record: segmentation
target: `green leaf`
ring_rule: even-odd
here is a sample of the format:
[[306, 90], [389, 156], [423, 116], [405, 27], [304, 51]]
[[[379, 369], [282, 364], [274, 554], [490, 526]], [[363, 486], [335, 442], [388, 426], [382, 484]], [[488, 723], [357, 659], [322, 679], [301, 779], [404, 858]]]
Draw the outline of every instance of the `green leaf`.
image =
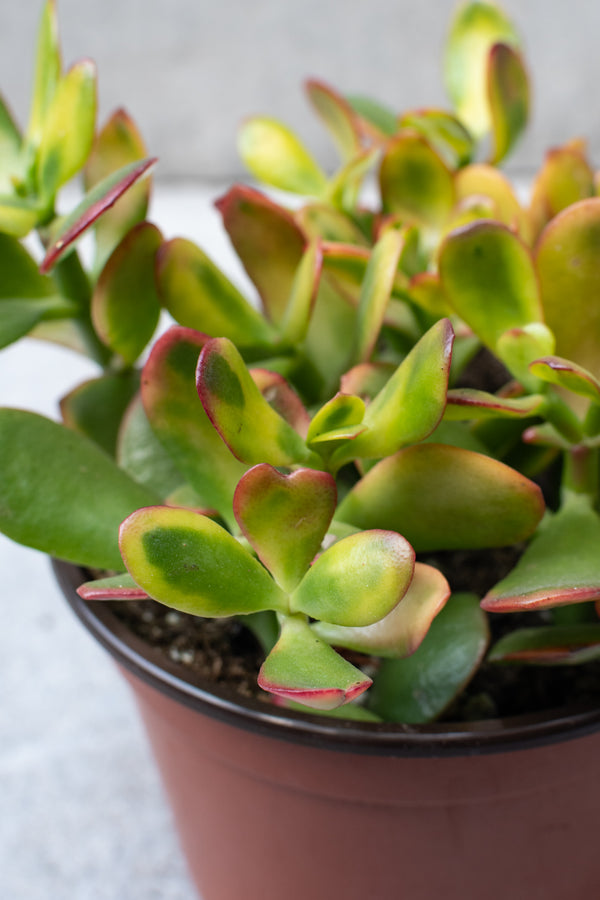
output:
[[[143, 160], [147, 155], [145, 144], [134, 122], [123, 109], [117, 109], [97, 135], [83, 173], [85, 190], [90, 191], [104, 179], [125, 166]], [[148, 208], [151, 185], [151, 178], [136, 182], [95, 224], [96, 254], [94, 264], [95, 271], [99, 272], [114, 249], [133, 226], [145, 220]]]
[[224, 226], [245, 269], [260, 294], [268, 317], [276, 324], [280, 322], [284, 314], [298, 268], [305, 249], [306, 238], [290, 213], [257, 191], [245, 186], [235, 186], [215, 204], [223, 218]]
[[386, 721], [413, 724], [426, 723], [440, 716], [473, 676], [482, 661], [489, 638], [486, 616], [479, 607], [477, 596], [469, 594], [454, 594], [434, 619], [427, 635], [416, 652], [407, 658], [383, 661], [369, 695], [369, 707]]
[[381, 194], [384, 211], [399, 215], [404, 221], [439, 227], [446, 221], [455, 202], [453, 178], [445, 163], [420, 133], [405, 131], [388, 143], [382, 160], [379, 177]]
[[17, 238], [26, 236], [36, 225], [41, 214], [41, 208], [33, 201], [15, 196], [0, 194], [0, 232], [4, 232]]
[[214, 263], [200, 248], [190, 241], [178, 238], [164, 244], [159, 253], [157, 270], [158, 288], [163, 305], [175, 320], [185, 327], [199, 329], [204, 333], [214, 337], [227, 337], [240, 347], [272, 343], [276, 333]]
[[286, 611], [288, 599], [260, 563], [241, 546], [227, 531], [207, 517], [190, 510], [162, 506], [138, 510], [124, 521], [120, 530], [120, 548], [126, 567], [138, 585], [160, 603], [190, 614], [209, 617], [225, 617], [270, 609]]
[[47, 0], [42, 11], [37, 37], [35, 71], [31, 112], [27, 135], [27, 140], [37, 148], [39, 144], [48, 112], [53, 100], [61, 74], [61, 61], [55, 0]]
[[533, 184], [530, 205], [534, 234], [537, 237], [545, 225], [560, 212], [578, 201], [594, 197], [596, 193], [594, 177], [594, 172], [585, 155], [585, 147], [579, 142], [573, 141], [561, 147], [552, 149], [547, 152], [545, 161]]
[[569, 665], [586, 663], [600, 658], [600, 624], [575, 625], [555, 625], [518, 629], [504, 636], [492, 647], [487, 659], [491, 662], [546, 665]]
[[600, 293], [600, 269], [597, 264], [600, 251], [600, 198], [579, 201], [557, 215], [541, 234], [536, 250], [536, 256], [545, 320], [556, 336], [556, 354], [589, 370], [596, 378], [600, 378], [600, 308], [593, 299]]
[[295, 214], [295, 219], [301, 230], [314, 240], [318, 238], [324, 241], [356, 245], [367, 246], [367, 240], [361, 230], [350, 217], [341, 211], [325, 203], [310, 202], [303, 205]]
[[47, 273], [80, 236], [122, 197], [136, 182], [149, 172], [156, 162], [156, 159], [146, 159], [139, 162], [132, 162], [108, 176], [87, 193], [72, 213], [58, 222], [52, 233], [52, 237], [40, 267], [40, 272]]
[[528, 395], [523, 397], [505, 398], [474, 389], [461, 388], [448, 391], [446, 408], [444, 414], [444, 419], [448, 421], [475, 420], [499, 417], [506, 418], [525, 418], [533, 416], [539, 411], [544, 402], [544, 397], [540, 395]]
[[542, 609], [600, 598], [600, 518], [591, 506], [588, 496], [569, 493], [563, 506], [556, 514], [547, 518], [512, 572], [492, 589], [482, 601], [482, 608], [495, 612], [509, 612], [533, 609]]
[[158, 324], [160, 313], [160, 301], [157, 293], [154, 268], [157, 252], [162, 242], [161, 232], [152, 224], [144, 222], [133, 227], [113, 252], [101, 273], [93, 293], [91, 311], [93, 324], [100, 339], [128, 364], [133, 364], [147, 346]]
[[556, 356], [547, 356], [532, 362], [529, 367], [533, 375], [545, 382], [557, 385], [573, 392], [590, 400], [596, 405], [600, 405], [600, 383], [593, 374], [575, 363]]
[[311, 242], [307, 247], [296, 272], [287, 306], [281, 322], [280, 331], [280, 339], [283, 344], [296, 345], [302, 342], [306, 336], [310, 325], [310, 320], [318, 292], [323, 262], [322, 248], [320, 242]]
[[275, 119], [264, 117], [256, 117], [246, 120], [238, 133], [238, 151], [243, 162], [253, 176], [259, 180], [274, 187], [303, 195], [321, 196], [324, 192], [327, 184], [327, 178], [311, 155], [297, 137], [286, 127]]
[[305, 574], [310, 564], [319, 551], [335, 510], [337, 495], [335, 481], [328, 473], [305, 469], [300, 469], [286, 476], [268, 465], [257, 465], [244, 475], [237, 487], [234, 498], [234, 511], [240, 528], [260, 559], [280, 585], [287, 591], [293, 590]]
[[163, 501], [177, 490], [185, 479], [176, 467], [173, 460], [154, 432], [145, 413], [139, 394], [129, 406], [122, 420], [117, 442], [117, 459], [119, 466], [127, 472], [134, 480], [152, 489]]
[[414, 553], [410, 545], [401, 535], [378, 529], [348, 536], [335, 543], [316, 559], [290, 598], [290, 609], [336, 625], [353, 626], [370, 625], [387, 615], [405, 594], [413, 577]]
[[195, 373], [199, 354], [209, 338], [190, 329], [173, 326], [155, 344], [143, 371], [142, 382], [142, 396], [145, 410], [154, 432], [172, 459], [175, 465], [203, 499], [206, 505], [218, 511], [231, 526], [235, 527], [232, 504], [235, 486], [246, 469], [231, 453], [206, 415], [195, 388]]
[[487, 70], [489, 55], [495, 45], [501, 43], [511, 46], [517, 46], [519, 42], [517, 34], [512, 24], [501, 9], [489, 2], [468, 2], [460, 7], [453, 20], [446, 48], [444, 71], [446, 88], [458, 116], [475, 138], [480, 139], [491, 129], [491, 112], [489, 99]]
[[[307, 443], [310, 444], [333, 440], [333, 435], [337, 436], [335, 442], [356, 435], [356, 427], [361, 425], [365, 411], [365, 403], [360, 397], [338, 393], [320, 409], [312, 419], [307, 434]], [[317, 447], [318, 452], [323, 456], [323, 447]]]
[[521, 328], [513, 328], [500, 335], [496, 343], [496, 353], [508, 369], [518, 380], [526, 390], [535, 392], [541, 390], [542, 386], [539, 379], [531, 370], [531, 363], [540, 357], [553, 355], [556, 342], [553, 332], [542, 322], [526, 325]]
[[133, 481], [101, 450], [86, 438], [36, 414], [3, 408], [0, 412], [0, 466], [3, 476], [0, 486], [0, 529], [10, 538], [56, 557], [80, 564], [100, 568], [121, 570], [122, 565], [117, 542], [118, 527], [121, 521], [135, 509], [156, 502], [156, 495]]
[[0, 347], [4, 347], [29, 333], [33, 327], [45, 318], [53, 316], [66, 315], [73, 311], [73, 306], [57, 294], [53, 280], [40, 274], [36, 263], [25, 248], [15, 237], [0, 233]]
[[21, 134], [8, 107], [0, 94], [0, 195], [6, 192], [10, 194], [14, 190], [13, 177], [21, 178], [23, 174], [22, 170], [23, 164], [21, 152], [22, 144]]
[[533, 532], [542, 517], [544, 506], [541, 492], [537, 485], [499, 461], [469, 450], [438, 444], [422, 444], [407, 448], [375, 465], [349, 493], [338, 508], [336, 518], [361, 528], [381, 527], [401, 532], [418, 552], [429, 550], [479, 548], [507, 545], [523, 540]]
[[444, 411], [452, 349], [453, 333], [449, 320], [443, 319], [434, 325], [418, 342], [367, 408], [363, 420], [367, 430], [346, 447], [341, 447], [335, 454], [333, 461], [337, 466], [355, 458], [377, 458], [391, 455], [402, 447], [424, 439], [438, 424]]
[[508, 44], [497, 43], [490, 50], [488, 66], [488, 91], [494, 149], [491, 162], [497, 164], [510, 152], [527, 125], [530, 104], [528, 76], [520, 53]]
[[148, 594], [140, 588], [128, 573], [117, 575], [86, 582], [77, 589], [78, 595], [87, 601], [104, 600], [130, 600], [149, 599]]
[[459, 171], [455, 177], [455, 188], [458, 207], [465, 207], [482, 199], [489, 200], [493, 206], [493, 218], [519, 233], [525, 242], [529, 242], [530, 232], [528, 219], [515, 193], [513, 186], [505, 174], [493, 166], [484, 164], [472, 164]]
[[404, 233], [389, 228], [379, 239], [373, 248], [362, 285], [357, 311], [352, 359], [353, 364], [369, 361], [377, 343], [384, 319], [386, 307], [390, 298], [405, 238]]
[[63, 420], [67, 426], [91, 439], [110, 455], [115, 455], [118, 434], [121, 421], [126, 409], [139, 388], [139, 373], [131, 370], [118, 373], [107, 373], [98, 378], [84, 382], [64, 397], [60, 404]]
[[457, 313], [487, 346], [494, 350], [499, 337], [508, 330], [543, 321], [537, 277], [532, 257], [528, 249], [512, 231], [497, 222], [481, 221], [452, 232], [441, 246], [439, 264], [442, 286], [447, 298]]
[[414, 129], [424, 136], [427, 141], [450, 169], [456, 169], [470, 162], [474, 152], [474, 142], [472, 137], [457, 117], [444, 110], [436, 109], [423, 109], [408, 112], [401, 117], [399, 125], [403, 129]]
[[287, 616], [284, 620], [280, 638], [261, 668], [258, 681], [260, 687], [281, 697], [299, 702], [306, 706], [327, 710], [336, 708], [356, 698], [370, 686], [371, 679], [340, 656], [328, 645], [317, 638], [302, 618]]
[[348, 101], [328, 85], [316, 79], [308, 79], [305, 85], [309, 99], [320, 118], [330, 133], [343, 160], [349, 160], [361, 150], [362, 145], [360, 131], [355, 113]]
[[383, 658], [396, 658], [410, 655], [416, 650], [425, 637], [433, 619], [440, 612], [450, 595], [450, 588], [444, 576], [436, 568], [416, 562], [413, 578], [407, 591], [401, 601], [385, 616], [375, 623], [361, 627], [348, 627], [332, 625], [324, 622], [316, 622], [311, 628], [322, 639], [332, 645]]
[[376, 137], [382, 138], [394, 136], [398, 129], [397, 117], [392, 111], [379, 102], [365, 96], [351, 95], [346, 98], [353, 110], [362, 120], [362, 131], [367, 130], [371, 136], [374, 130]]
[[43, 123], [37, 161], [37, 178], [43, 198], [52, 199], [59, 188], [73, 177], [83, 166], [90, 152], [93, 143], [96, 113], [96, 72], [94, 64], [88, 60], [83, 60], [73, 66], [59, 82]]
[[300, 435], [267, 403], [254, 382], [235, 346], [225, 338], [215, 338], [206, 342], [199, 359], [197, 373], [197, 387], [200, 398], [208, 416], [223, 439], [237, 458], [250, 465], [267, 462], [275, 466], [287, 466], [297, 464], [310, 464], [315, 458]]

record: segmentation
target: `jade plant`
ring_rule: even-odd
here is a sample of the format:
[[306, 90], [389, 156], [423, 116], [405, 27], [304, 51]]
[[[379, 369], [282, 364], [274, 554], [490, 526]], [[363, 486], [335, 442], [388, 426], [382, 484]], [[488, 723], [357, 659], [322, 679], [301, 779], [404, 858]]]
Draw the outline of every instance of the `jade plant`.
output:
[[[0, 409], [0, 530], [16, 540], [92, 570], [79, 592], [85, 599], [150, 599], [198, 617], [237, 617], [254, 633], [265, 654], [258, 682], [277, 702], [370, 720], [428, 722], [446, 711], [482, 665], [570, 666], [600, 658], [599, 460], [600, 434], [600, 320], [593, 305], [600, 278], [600, 197], [582, 140], [550, 151], [525, 202], [499, 168], [528, 121], [529, 84], [516, 31], [499, 7], [475, 1], [456, 12], [447, 43], [445, 70], [451, 108], [394, 112], [365, 97], [348, 97], [316, 79], [307, 83], [308, 96], [341, 153], [339, 169], [328, 176], [289, 127], [260, 115], [240, 127], [240, 157], [263, 187], [236, 184], [217, 203], [223, 224], [257, 294], [247, 299], [200, 247], [181, 237], [166, 242], [146, 217], [149, 161], [130, 118], [120, 111], [95, 135], [92, 65], [84, 62], [61, 74], [53, 3], [43, 9], [31, 123], [23, 137], [3, 104], [1, 122], [6, 164], [0, 207], [1, 335], [4, 344], [28, 333], [68, 344], [98, 361], [100, 374], [61, 401], [62, 425], [21, 410]], [[494, 554], [510, 547], [511, 567], [483, 596], [455, 589], [448, 560], [454, 554]], [[70, 216], [56, 214], [58, 189], [81, 168], [87, 193]], [[490, 644], [490, 615], [532, 611], [531, 624], [509, 627]], [[43, 248], [41, 270], [19, 240], [36, 228]], [[153, 336], [161, 310], [175, 321], [153, 344], [141, 369], [137, 363]], [[95, 234], [95, 251], [85, 268], [75, 243], [84, 231]], [[270, 187], [302, 197], [274, 200]], [[77, 129], [63, 129], [79, 109]]]

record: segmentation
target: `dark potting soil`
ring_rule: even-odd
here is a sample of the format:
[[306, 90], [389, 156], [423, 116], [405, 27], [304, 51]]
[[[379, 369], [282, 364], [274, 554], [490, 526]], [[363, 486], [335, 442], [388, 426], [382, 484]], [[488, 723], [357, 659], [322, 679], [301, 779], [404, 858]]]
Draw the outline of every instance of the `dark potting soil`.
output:
[[[114, 602], [112, 610], [138, 636], [160, 650], [170, 662], [180, 666], [188, 673], [242, 695], [270, 703], [270, 697], [257, 686], [257, 676], [263, 657], [262, 650], [252, 633], [236, 619], [204, 619], [171, 610], [153, 601]], [[441, 717], [440, 721], [471, 721], [530, 713], [573, 703], [600, 703], [600, 661], [572, 667], [483, 664], [463, 693]], [[482, 596], [513, 567], [522, 547], [510, 547], [489, 551], [456, 551], [423, 555], [422, 560], [442, 569], [455, 591], [473, 591]], [[514, 627], [528, 627], [546, 622], [546, 613], [489, 615], [492, 644]], [[347, 654], [356, 665], [366, 664], [370, 670], [377, 668], [378, 660]]]

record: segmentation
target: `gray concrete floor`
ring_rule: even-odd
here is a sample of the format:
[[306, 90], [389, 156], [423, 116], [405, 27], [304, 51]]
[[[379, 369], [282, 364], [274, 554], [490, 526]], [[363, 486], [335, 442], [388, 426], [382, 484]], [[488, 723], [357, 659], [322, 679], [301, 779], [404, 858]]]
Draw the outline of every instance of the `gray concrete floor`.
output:
[[[193, 900], [195, 896], [173, 830], [170, 815], [130, 694], [110, 660], [74, 619], [54, 582], [47, 558], [0, 537], [0, 570], [2, 578], [3, 627], [0, 631], [0, 887], [1, 900]], [[25, 341], [0, 353], [0, 404], [26, 407], [55, 417], [57, 399], [77, 382], [93, 374], [94, 368], [77, 356], [59, 348], [32, 341]], [[209, 201], [219, 190], [182, 185], [157, 190], [154, 219], [169, 237], [180, 234], [197, 240], [220, 261], [231, 266], [229, 250]]]

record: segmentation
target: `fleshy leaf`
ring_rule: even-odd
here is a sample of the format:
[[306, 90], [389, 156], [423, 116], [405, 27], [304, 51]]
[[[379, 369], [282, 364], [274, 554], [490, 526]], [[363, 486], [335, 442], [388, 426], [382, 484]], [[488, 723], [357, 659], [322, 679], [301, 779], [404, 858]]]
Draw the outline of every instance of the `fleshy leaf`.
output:
[[549, 356], [535, 360], [529, 367], [532, 374], [543, 381], [557, 385], [589, 399], [596, 405], [600, 405], [600, 383], [593, 374], [575, 363], [556, 356]]
[[88, 439], [44, 417], [20, 410], [2, 409], [0, 413], [0, 465], [3, 475], [0, 485], [0, 530], [12, 539], [56, 557], [92, 567], [120, 570], [122, 565], [117, 543], [118, 524], [135, 509], [156, 501], [156, 495], [133, 481], [100, 449]]
[[[125, 110], [117, 109], [98, 134], [84, 170], [84, 190], [89, 191], [104, 179], [128, 164], [143, 160], [147, 155], [145, 144], [135, 124]], [[148, 178], [138, 182], [106, 213], [95, 223], [96, 253], [94, 267], [96, 271], [100, 271], [113, 250], [131, 228], [145, 219], [148, 207], [152, 179]]]
[[295, 214], [295, 219], [301, 230], [311, 238], [318, 238], [323, 241], [355, 245], [367, 246], [367, 238], [352, 219], [341, 211], [325, 203], [308, 203], [303, 205]]
[[492, 126], [493, 146], [492, 162], [496, 164], [506, 157], [522, 133], [528, 121], [530, 103], [528, 78], [520, 53], [508, 44], [498, 43], [491, 48], [488, 63], [488, 94]]
[[340, 389], [342, 394], [359, 396], [362, 400], [372, 400], [383, 388], [396, 369], [393, 363], [381, 362], [365, 363], [357, 365], [344, 374], [340, 382]]
[[89, 437], [110, 455], [115, 455], [117, 438], [121, 421], [126, 409], [139, 388], [139, 373], [131, 370], [115, 373], [108, 373], [79, 385], [62, 399], [60, 405], [63, 420], [67, 426]]
[[164, 244], [159, 253], [157, 270], [158, 286], [163, 305], [177, 322], [185, 327], [199, 329], [213, 337], [226, 336], [240, 347], [256, 344], [269, 344], [274, 338], [274, 331], [199, 246], [185, 239], [177, 238]]
[[311, 422], [310, 417], [300, 398], [285, 378], [276, 372], [265, 369], [253, 367], [250, 371], [251, 377], [261, 393], [271, 407], [280, 415], [305, 439]]
[[21, 154], [22, 140], [19, 129], [11, 113], [2, 96], [0, 94], [0, 195], [5, 192], [10, 195], [13, 190], [13, 177], [22, 177], [22, 158]]
[[235, 526], [232, 503], [235, 486], [246, 469], [231, 453], [214, 428], [205, 412], [195, 389], [195, 373], [199, 354], [208, 340], [206, 335], [174, 325], [155, 344], [142, 374], [142, 396], [145, 410], [153, 430], [171, 457], [176, 466], [204, 500], [205, 505], [218, 511], [230, 525]]
[[504, 636], [492, 647], [488, 657], [489, 662], [547, 665], [569, 665], [585, 663], [600, 658], [600, 625], [594, 624], [574, 625], [555, 625], [518, 629]]
[[455, 186], [457, 203], [460, 204], [472, 198], [486, 198], [492, 202], [494, 209], [493, 217], [512, 229], [516, 228], [523, 239], [527, 242], [529, 236], [527, 220], [525, 214], [509, 180], [500, 170], [490, 165], [480, 164], [474, 164], [464, 168], [455, 175]]
[[351, 107], [360, 118], [361, 131], [369, 137], [378, 140], [395, 135], [398, 129], [397, 117], [391, 110], [379, 102], [368, 97], [356, 95], [351, 95], [346, 98]]
[[294, 278], [290, 295], [280, 326], [280, 338], [282, 343], [294, 345], [303, 341], [309, 328], [311, 314], [315, 304], [319, 286], [323, 262], [322, 248], [320, 242], [316, 241], [309, 244], [300, 262]]
[[372, 252], [363, 281], [358, 305], [352, 359], [353, 363], [368, 362], [374, 350], [384, 319], [386, 307], [390, 298], [399, 262], [400, 255], [404, 241], [404, 233], [389, 228], [377, 242]]
[[385, 616], [377, 622], [363, 627], [347, 627], [331, 625], [321, 621], [311, 626], [318, 636], [332, 645], [383, 658], [395, 658], [408, 656], [414, 652], [425, 637], [433, 619], [440, 612], [450, 595], [450, 587], [441, 572], [433, 567], [417, 562], [415, 566], [413, 579], [402, 600]]
[[60, 222], [53, 234], [45, 256], [40, 266], [41, 273], [47, 273], [76, 240], [107, 210], [111, 208], [124, 193], [141, 178], [149, 172], [156, 162], [156, 159], [146, 159], [139, 162], [130, 163], [104, 179], [84, 196], [82, 200], [71, 214]]
[[119, 543], [125, 565], [137, 584], [160, 603], [190, 614], [211, 617], [225, 617], [270, 609], [286, 612], [288, 599], [260, 563], [228, 532], [210, 519], [191, 510], [161, 506], [137, 510], [121, 524]]
[[308, 79], [305, 85], [308, 96], [313, 106], [330, 133], [343, 160], [348, 160], [360, 151], [362, 145], [360, 133], [357, 122], [356, 115], [347, 100], [328, 85], [315, 79]]
[[452, 175], [443, 160], [419, 133], [406, 131], [388, 143], [380, 168], [380, 185], [383, 207], [386, 212], [397, 214], [407, 221], [438, 227], [446, 220], [454, 204], [455, 197]]
[[215, 204], [222, 216], [225, 228], [246, 271], [258, 290], [269, 318], [277, 324], [283, 317], [297, 271], [305, 248], [306, 238], [291, 214], [257, 191], [245, 186], [235, 186]]
[[441, 246], [439, 263], [442, 286], [449, 301], [458, 314], [487, 346], [494, 350], [499, 337], [507, 330], [543, 321], [536, 271], [529, 250], [514, 233], [501, 224], [490, 221], [482, 221], [464, 227], [450, 234]]
[[383, 527], [399, 531], [408, 539], [417, 552], [429, 550], [479, 548], [507, 545], [523, 540], [532, 533], [542, 517], [544, 506], [542, 495], [538, 486], [514, 470], [494, 459], [466, 449], [438, 444], [422, 444], [407, 448], [375, 465], [349, 493], [338, 508], [336, 518], [361, 528]]
[[35, 70], [31, 113], [28, 128], [27, 139], [35, 148], [39, 144], [47, 113], [54, 97], [61, 72], [61, 58], [59, 42], [55, 0], [47, 0], [43, 9], [39, 25], [37, 37]]
[[520, 328], [512, 328], [500, 335], [496, 343], [496, 353], [508, 369], [528, 391], [537, 391], [541, 389], [540, 380], [531, 372], [530, 364], [538, 358], [553, 355], [556, 343], [554, 333], [544, 324], [540, 322], [527, 325]]
[[533, 183], [530, 208], [534, 235], [537, 236], [544, 226], [561, 211], [577, 201], [595, 196], [594, 173], [580, 145], [573, 142], [564, 146], [548, 151], [544, 164]]
[[572, 361], [589, 370], [596, 378], [600, 378], [600, 307], [593, 300], [600, 292], [600, 268], [597, 263], [600, 250], [600, 197], [576, 203], [557, 215], [541, 234], [536, 250], [536, 256], [545, 320], [556, 336], [556, 354]]
[[444, 415], [444, 419], [449, 421], [472, 420], [495, 417], [524, 418], [535, 416], [544, 402], [544, 397], [540, 395], [528, 395], [523, 397], [505, 398], [482, 391], [471, 389], [463, 388], [448, 391], [447, 404]]
[[422, 134], [443, 160], [449, 169], [456, 169], [469, 163], [474, 151], [474, 140], [458, 118], [445, 110], [435, 109], [421, 109], [412, 111], [403, 115], [399, 123], [401, 128], [411, 128]]
[[446, 317], [452, 314], [452, 310], [446, 298], [438, 276], [437, 274], [427, 272], [415, 275], [411, 280], [409, 285], [408, 294], [413, 302], [427, 312], [432, 314], [437, 318]]
[[314, 457], [299, 434], [268, 404], [255, 384], [235, 346], [225, 338], [216, 338], [206, 342], [198, 361], [196, 384], [201, 401], [210, 419], [220, 435], [237, 458], [250, 465], [266, 462], [276, 466], [284, 466], [314, 462]]
[[6, 194], [0, 194], [0, 232], [4, 232], [17, 238], [26, 236], [36, 225], [42, 213], [42, 209], [34, 201]]
[[0, 233], [0, 347], [5, 346], [29, 333], [34, 326], [46, 317], [66, 315], [73, 311], [73, 306], [56, 293], [56, 287], [51, 279], [40, 274], [36, 263], [21, 243], [13, 236]]
[[238, 134], [238, 151], [243, 162], [253, 176], [259, 180], [274, 187], [303, 195], [322, 196], [327, 185], [327, 178], [314, 159], [295, 134], [275, 119], [264, 117], [255, 117], [245, 121]]
[[184, 479], [163, 445], [155, 434], [146, 415], [139, 394], [129, 406], [121, 422], [116, 453], [118, 463], [134, 480], [155, 490], [163, 501], [180, 487]]
[[268, 465], [257, 465], [247, 472], [239, 482], [234, 497], [234, 511], [240, 528], [261, 560], [277, 581], [287, 591], [292, 591], [304, 575], [313, 559], [319, 551], [335, 509], [337, 493], [334, 479], [327, 473], [302, 468], [286, 476]]
[[429, 329], [404, 360], [380, 392], [367, 407], [363, 421], [368, 430], [356, 438], [350, 446], [341, 448], [335, 455], [333, 462], [339, 465], [352, 459], [361, 458], [377, 458], [391, 455], [404, 446], [421, 440], [431, 433], [439, 422], [444, 411], [452, 349], [453, 333], [449, 320], [442, 319]]
[[327, 644], [319, 640], [302, 618], [287, 616], [284, 621], [280, 638], [262, 666], [259, 674], [258, 683], [261, 688], [280, 697], [299, 702], [306, 706], [325, 710], [334, 709], [362, 694], [372, 684], [371, 679], [340, 656]]
[[335, 543], [317, 558], [290, 598], [291, 611], [302, 612], [314, 618], [338, 625], [353, 626], [369, 625], [387, 615], [405, 594], [413, 576], [415, 556], [412, 547], [402, 536], [393, 532], [376, 529], [350, 535]]
[[478, 140], [491, 129], [491, 112], [488, 91], [487, 67], [490, 52], [495, 44], [501, 43], [513, 46], [518, 45], [518, 36], [510, 21], [498, 7], [489, 2], [471, 2], [461, 5], [454, 18], [447, 43], [444, 69], [446, 88], [459, 118]]
[[308, 429], [307, 438], [308, 443], [318, 440], [320, 436], [330, 434], [333, 430], [342, 432], [347, 428], [353, 429], [357, 425], [361, 425], [365, 411], [365, 403], [360, 397], [338, 393], [322, 407], [313, 418]]
[[133, 364], [147, 346], [158, 324], [160, 313], [160, 302], [157, 292], [154, 274], [155, 259], [162, 242], [161, 232], [153, 225], [147, 222], [142, 222], [131, 229], [113, 252], [101, 273], [93, 293], [91, 311], [93, 324], [100, 339], [128, 364]]
[[148, 599], [149, 595], [139, 587], [127, 572], [119, 575], [98, 579], [83, 584], [77, 590], [78, 595], [87, 601], [104, 600], [137, 600]]
[[486, 651], [489, 635], [486, 617], [479, 607], [477, 596], [469, 594], [456, 594], [451, 597], [442, 610], [434, 619], [424, 640], [415, 653], [407, 658], [383, 661], [369, 696], [369, 707], [386, 721], [418, 724], [435, 720], [462, 690], [477, 670]]
[[592, 508], [586, 495], [569, 494], [563, 507], [545, 521], [512, 572], [492, 589], [482, 601], [482, 608], [495, 612], [511, 612], [533, 609], [542, 609], [600, 598], [600, 517]]
[[90, 60], [82, 60], [71, 68], [59, 81], [43, 122], [37, 161], [37, 179], [44, 198], [53, 198], [58, 189], [75, 175], [85, 163], [93, 143], [96, 113], [96, 68]]

